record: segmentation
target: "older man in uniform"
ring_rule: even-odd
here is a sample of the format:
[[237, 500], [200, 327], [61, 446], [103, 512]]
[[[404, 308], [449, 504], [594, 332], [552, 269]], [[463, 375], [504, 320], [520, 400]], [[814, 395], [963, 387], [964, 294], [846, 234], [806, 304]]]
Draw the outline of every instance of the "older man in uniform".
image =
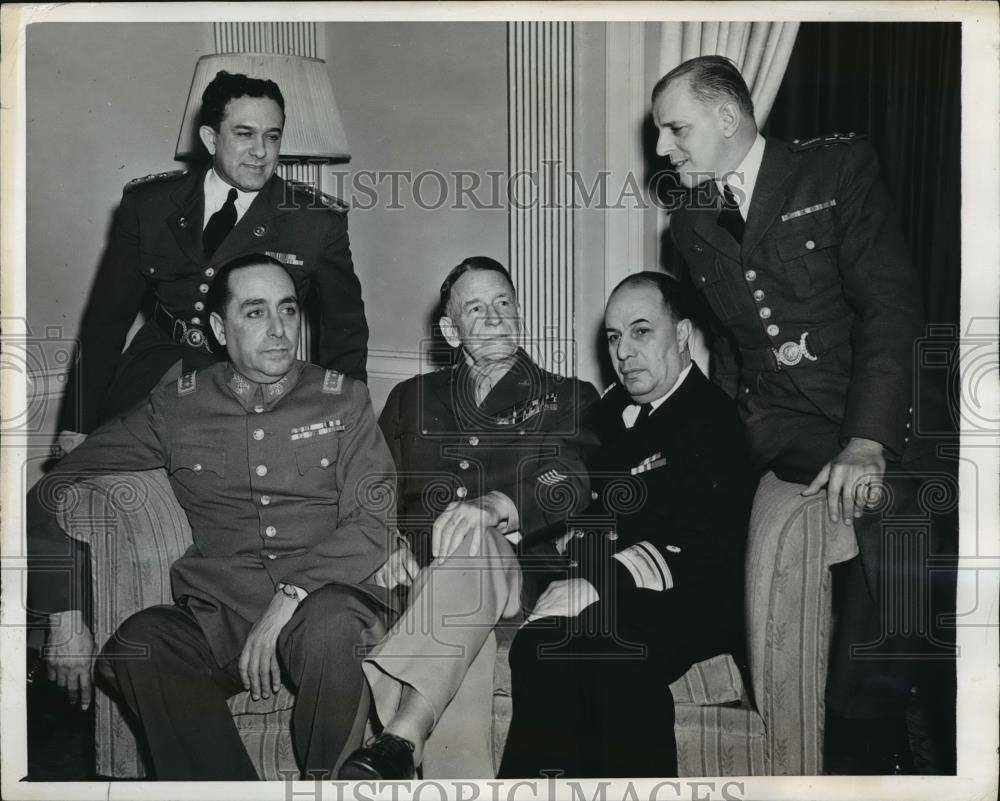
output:
[[[145, 403], [99, 429], [43, 479], [45, 493], [90, 474], [166, 467], [175, 493], [191, 524], [194, 544], [170, 569], [174, 605], [149, 608], [126, 620], [101, 652], [100, 665], [142, 729], [155, 779], [177, 780], [258, 778], [226, 705], [226, 697], [247, 688], [255, 699], [277, 691], [283, 672], [298, 693], [291, 726], [299, 765], [312, 776], [335, 771], [345, 748], [359, 744], [367, 715], [367, 691], [356, 650], [383, 634], [388, 595], [370, 581], [386, 557], [388, 530], [383, 509], [366, 506], [364, 499], [380, 495], [379, 484], [395, 480], [392, 459], [377, 426], [364, 385], [339, 373], [295, 360], [300, 310], [293, 279], [280, 261], [252, 254], [224, 265], [206, 299], [208, 320], [230, 360], [159, 384]], [[49, 646], [50, 674], [61, 686], [89, 701], [94, 642], [75, 598], [68, 596], [64, 582], [44, 593], [53, 624]], [[136, 645], [145, 648], [146, 658], [135, 658]], [[29, 543], [48, 532], [29, 531]]]
[[916, 278], [871, 146], [857, 134], [823, 136], [789, 144], [759, 135], [747, 86], [731, 60], [707, 55], [683, 63], [658, 81], [652, 93], [652, 114], [659, 132], [657, 153], [669, 158], [683, 185], [692, 189], [690, 202], [671, 215], [670, 231], [691, 282], [702, 292], [725, 331], [713, 353], [715, 378], [737, 397], [756, 465], [784, 480], [806, 484], [805, 496], [825, 489], [830, 519], [854, 525], [861, 553], [838, 578], [837, 593], [843, 598], [827, 696], [834, 723], [855, 720], [857, 732], [846, 739], [864, 745], [873, 759], [855, 769], [889, 773], [902, 767], [893, 755], [906, 747], [899, 724], [909, 691], [906, 660], [894, 659], [889, 646], [861, 658], [851, 658], [850, 647], [879, 643], [895, 621], [884, 621], [879, 602], [879, 582], [918, 569], [882, 559], [881, 515], [868, 511], [885, 497], [878, 487], [891, 484], [892, 513], [914, 509], [918, 470], [941, 471], [929, 461], [925, 445], [911, 439], [914, 343], [922, 327], [922, 309]]
[[[440, 329], [459, 357], [455, 366], [406, 380], [392, 390], [379, 421], [399, 474], [397, 519], [411, 547], [395, 553], [397, 576], [405, 583], [415, 574], [408, 607], [387, 638], [376, 647], [364, 665], [384, 733], [346, 760], [340, 778], [408, 778], [421, 762], [425, 743], [433, 728], [435, 743], [451, 737], [451, 750], [466, 755], [462, 765], [427, 765], [425, 775], [439, 778], [493, 775], [492, 756], [469, 747], [470, 740], [489, 745], [494, 650], [483, 648], [497, 622], [520, 611], [521, 575], [512, 545], [581, 508], [591, 500], [584, 456], [596, 440], [581, 425], [581, 411], [598, 398], [592, 385], [543, 370], [518, 345], [522, 324], [516, 293], [507, 269], [490, 257], [469, 257], [450, 272], [440, 289]], [[455, 743], [449, 720], [437, 726], [458, 690], [457, 706], [465, 724], [466, 743]], [[470, 667], [483, 681], [465, 680]]]
[[743, 551], [755, 483], [734, 403], [691, 362], [689, 304], [676, 280], [662, 273], [641, 272], [625, 278], [611, 294], [605, 314], [608, 349], [619, 380], [589, 412], [602, 444], [589, 466], [598, 501], [571, 525], [565, 541], [569, 575], [551, 582], [532, 610], [529, 624], [518, 632], [511, 650], [513, 715], [500, 774], [502, 778], [539, 777], [556, 770], [566, 777], [677, 776], [673, 697], [667, 687], [696, 662], [721, 653], [743, 654]]

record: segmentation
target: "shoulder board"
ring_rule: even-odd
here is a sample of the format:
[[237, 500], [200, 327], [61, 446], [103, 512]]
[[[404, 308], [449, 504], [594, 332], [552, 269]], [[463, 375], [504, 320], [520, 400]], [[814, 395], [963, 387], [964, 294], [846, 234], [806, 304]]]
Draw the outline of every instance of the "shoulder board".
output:
[[602, 392], [600, 397], [602, 398], [611, 392], [614, 388], [618, 386], [617, 381], [611, 384]]
[[789, 150], [797, 152], [834, 145], [845, 144], [850, 144], [867, 138], [867, 134], [860, 134], [853, 132], [844, 134], [836, 133], [823, 135], [814, 137], [807, 139], [796, 139], [788, 144]]
[[332, 394], [341, 394], [343, 385], [344, 375], [335, 370], [326, 370], [322, 390], [323, 393]]
[[146, 176], [133, 179], [126, 184], [123, 191], [129, 192], [137, 188], [171, 180], [175, 180], [188, 174], [188, 169], [182, 169], [178, 170], [151, 174]]
[[196, 372], [192, 372], [183, 375], [177, 379], [177, 393], [178, 397], [182, 397], [196, 391]]
[[350, 210], [350, 206], [344, 201], [334, 196], [318, 191], [315, 187], [310, 184], [293, 180], [287, 180], [287, 182], [296, 192], [301, 192], [309, 197], [312, 203], [317, 203], [331, 210], [342, 214], [346, 214]]

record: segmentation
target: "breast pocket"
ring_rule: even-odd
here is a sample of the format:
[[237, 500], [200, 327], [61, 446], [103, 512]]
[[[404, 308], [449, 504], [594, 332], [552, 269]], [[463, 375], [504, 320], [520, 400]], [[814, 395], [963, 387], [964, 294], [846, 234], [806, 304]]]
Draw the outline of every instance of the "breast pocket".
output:
[[176, 444], [170, 452], [168, 468], [171, 477], [180, 480], [191, 481], [213, 477], [220, 478], [225, 477], [226, 459], [226, 453], [222, 451], [209, 449], [205, 445], [183, 444]]
[[318, 435], [314, 440], [295, 448], [295, 458], [298, 474], [304, 477], [320, 477], [324, 472], [333, 470], [337, 460], [339, 442], [336, 434]]
[[832, 223], [826, 225], [816, 224], [818, 220], [809, 225], [804, 225], [777, 240], [776, 245], [786, 278], [795, 295], [800, 298], [808, 298], [820, 293], [824, 287], [837, 277], [837, 247], [839, 239]]

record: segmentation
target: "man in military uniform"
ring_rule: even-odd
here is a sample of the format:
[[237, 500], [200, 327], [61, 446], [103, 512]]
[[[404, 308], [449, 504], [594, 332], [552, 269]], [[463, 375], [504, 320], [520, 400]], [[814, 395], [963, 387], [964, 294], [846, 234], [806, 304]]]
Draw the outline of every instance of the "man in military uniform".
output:
[[[286, 265], [302, 298], [309, 287], [316, 291], [320, 313], [319, 364], [365, 381], [368, 332], [360, 284], [352, 266], [345, 205], [304, 185], [291, 185], [275, 175], [285, 120], [285, 101], [275, 82], [221, 71], [204, 90], [198, 133], [213, 161], [207, 169], [163, 173], [137, 179], [126, 186], [81, 328], [79, 355], [65, 397], [59, 424], [66, 442], [71, 432], [89, 433], [100, 423], [143, 399], [169, 367], [183, 357], [186, 369], [205, 367], [213, 361], [205, 297], [221, 264], [247, 253], [267, 253]], [[154, 300], [151, 316], [122, 355], [124, 339], [148, 291]]]
[[667, 687], [696, 662], [724, 652], [743, 662], [743, 553], [755, 482], [734, 403], [691, 362], [689, 306], [677, 281], [662, 273], [640, 272], [625, 279], [610, 295], [605, 315], [608, 349], [619, 380], [590, 411], [602, 446], [591, 462], [591, 478], [599, 500], [571, 523], [565, 539], [569, 576], [555, 579], [540, 597], [525, 627], [517, 633], [510, 654], [513, 714], [500, 774], [501, 778], [538, 777], [559, 769], [567, 777], [677, 776], [673, 697]]
[[850, 645], [879, 642], [888, 626], [878, 606], [880, 574], [911, 569], [898, 564], [882, 564], [881, 515], [869, 511], [886, 497], [879, 488], [889, 482], [894, 513], [915, 505], [915, 481], [902, 478], [928, 466], [926, 448], [911, 439], [914, 342], [922, 327], [922, 308], [916, 279], [871, 146], [861, 136], [836, 134], [788, 144], [759, 135], [747, 86], [731, 60], [707, 55], [683, 63], [658, 81], [652, 93], [652, 115], [659, 132], [657, 154], [669, 158], [683, 185], [692, 189], [689, 203], [672, 214], [669, 229], [690, 281], [701, 291], [724, 330], [713, 352], [714, 378], [737, 398], [757, 468], [773, 470], [780, 479], [807, 484], [804, 495], [818, 494], [825, 486], [830, 519], [855, 526], [861, 554], [838, 578], [837, 593], [843, 597], [827, 696], [828, 708], [843, 718], [861, 721], [858, 735], [885, 730], [888, 751], [904, 746], [898, 725], [909, 688], [906, 661], [850, 658]]
[[[391, 456], [378, 429], [364, 385], [344, 375], [295, 360], [299, 329], [299, 307], [293, 278], [280, 262], [257, 253], [225, 264], [206, 299], [206, 316], [230, 360], [159, 384], [144, 404], [101, 427], [42, 480], [44, 493], [89, 474], [167, 468], [175, 494], [191, 524], [194, 545], [170, 569], [175, 605], [149, 608], [127, 619], [103, 649], [99, 665], [142, 728], [154, 777], [161, 780], [257, 779], [226, 704], [227, 697], [247, 688], [255, 699], [275, 693], [284, 674], [298, 693], [291, 728], [301, 770], [334, 772], [345, 749], [359, 745], [367, 715], [367, 691], [356, 649], [381, 637], [389, 608], [387, 593], [370, 581], [387, 556], [386, 509], [364, 502], [385, 493], [395, 477]], [[32, 581], [50, 583], [42, 596], [53, 619], [48, 652], [51, 678], [87, 703], [90, 697], [94, 642], [75, 598], [43, 571], [32, 573]], [[28, 532], [33, 551], [48, 529]], [[147, 658], [135, 658], [137, 645], [146, 649]]]
[[[543, 370], [518, 345], [522, 323], [515, 290], [508, 271], [494, 259], [473, 256], [451, 270], [440, 289], [441, 331], [459, 356], [456, 366], [406, 380], [392, 390], [379, 421], [398, 470], [397, 523], [411, 546], [396, 553], [398, 576], [405, 584], [415, 575], [407, 609], [387, 638], [375, 648], [364, 665], [384, 734], [347, 759], [340, 778], [407, 778], [422, 758], [424, 743], [462, 684], [474, 660], [482, 669], [488, 689], [479, 688], [478, 697], [461, 696], [461, 711], [472, 732], [490, 732], [493, 658], [481, 659], [481, 650], [497, 621], [520, 611], [521, 574], [511, 545], [578, 510], [591, 501], [584, 456], [595, 440], [581, 425], [581, 411], [598, 398], [592, 385]], [[492, 774], [492, 756], [473, 766], [470, 754], [460, 776]], [[446, 736], [435, 728], [435, 742]]]

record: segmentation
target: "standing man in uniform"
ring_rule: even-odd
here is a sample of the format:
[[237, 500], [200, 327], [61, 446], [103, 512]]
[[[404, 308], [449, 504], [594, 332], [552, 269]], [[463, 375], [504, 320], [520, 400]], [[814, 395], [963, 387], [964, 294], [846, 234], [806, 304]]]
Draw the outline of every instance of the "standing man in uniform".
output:
[[912, 408], [914, 344], [923, 324], [918, 284], [871, 146], [856, 134], [826, 136], [788, 144], [759, 135], [747, 86], [732, 61], [715, 55], [689, 59], [659, 80], [652, 92], [652, 115], [659, 132], [657, 154], [668, 157], [692, 199], [671, 216], [670, 231], [691, 283], [702, 292], [726, 333], [713, 352], [714, 376], [737, 399], [757, 469], [772, 471], [782, 480], [806, 484], [805, 496], [825, 490], [830, 519], [854, 525], [861, 553], [838, 578], [839, 616], [827, 691], [828, 729], [845, 726], [853, 732], [845, 738], [868, 751], [857, 771], [888, 772], [902, 768], [897, 758], [905, 748], [902, 714], [909, 690], [910, 661], [891, 658], [892, 642], [880, 649], [879, 659], [851, 657], [850, 646], [878, 643], [889, 624], [881, 615], [879, 585], [888, 576], [903, 576], [913, 567], [882, 560], [881, 515], [868, 511], [884, 497], [879, 487], [888, 484], [895, 514], [915, 503], [914, 472], [930, 464], [909, 432]]
[[[60, 426], [65, 441], [77, 440], [68, 433], [89, 433], [102, 422], [143, 399], [169, 367], [183, 358], [186, 370], [208, 366], [214, 359], [205, 303], [207, 293], [221, 264], [248, 253], [267, 253], [286, 265], [302, 298], [310, 288], [318, 294], [320, 317], [319, 365], [365, 381], [368, 332], [360, 286], [351, 260], [345, 205], [304, 185], [287, 183], [275, 174], [285, 121], [285, 100], [274, 81], [220, 71], [203, 92], [199, 136], [212, 160], [208, 168], [164, 173], [134, 180], [126, 186], [80, 332], [80, 349], [63, 404]], [[150, 317], [122, 355], [125, 337], [148, 292], [153, 303]]]
[[[364, 663], [383, 733], [347, 759], [339, 777], [347, 779], [399, 779], [411, 777], [433, 729], [435, 743], [448, 739], [450, 748], [466, 757], [460, 767], [428, 766], [428, 777], [445, 778], [494, 775], [490, 745], [494, 648], [484, 648], [498, 620], [520, 612], [521, 571], [512, 545], [588, 505], [591, 493], [584, 459], [596, 439], [581, 426], [582, 411], [598, 398], [591, 384], [542, 370], [518, 344], [523, 326], [515, 289], [507, 269], [489, 257], [471, 257], [452, 269], [440, 288], [440, 329], [458, 356], [455, 366], [406, 380], [392, 390], [379, 421], [398, 471], [397, 523], [409, 545], [394, 554], [398, 578], [405, 584], [415, 575], [406, 612]], [[460, 687], [461, 734], [437, 725]], [[470, 669], [482, 680], [465, 681]]]
[[[388, 531], [384, 510], [367, 507], [361, 499], [380, 495], [380, 482], [394, 481], [393, 461], [376, 424], [365, 385], [337, 372], [295, 360], [300, 310], [294, 282], [284, 264], [254, 253], [223, 265], [206, 299], [206, 317], [230, 360], [159, 384], [145, 403], [99, 428], [42, 480], [43, 492], [92, 474], [167, 468], [174, 491], [191, 524], [194, 545], [170, 568], [174, 605], [151, 607], [127, 619], [101, 652], [101, 670], [140, 725], [151, 761], [150, 772], [158, 780], [250, 780], [258, 778], [225, 701], [245, 688], [256, 700], [278, 690], [283, 673], [298, 694], [291, 724], [299, 767], [311, 776], [334, 775], [343, 753], [360, 743], [369, 707], [357, 649], [378, 641], [390, 610], [387, 594], [371, 580], [386, 558]], [[52, 623], [48, 651], [50, 677], [86, 705], [90, 700], [95, 644], [77, 598], [67, 593], [67, 582], [51, 582], [51, 572], [32, 570], [31, 581], [50, 584], [42, 593]], [[50, 530], [29, 528], [29, 546], [34, 547]], [[136, 646], [145, 648], [146, 658], [136, 658]]]
[[677, 776], [673, 697], [667, 687], [696, 662], [724, 652], [743, 659], [743, 553], [755, 483], [734, 403], [692, 363], [689, 346], [692, 329], [688, 304], [677, 281], [662, 273], [640, 272], [625, 278], [610, 295], [604, 317], [608, 348], [619, 381], [589, 411], [602, 446], [590, 463], [592, 481], [598, 500], [571, 526], [566, 549], [569, 575], [549, 584], [516, 637], [510, 653], [513, 714], [500, 774], [502, 778], [537, 778], [559, 770], [565, 778]]

